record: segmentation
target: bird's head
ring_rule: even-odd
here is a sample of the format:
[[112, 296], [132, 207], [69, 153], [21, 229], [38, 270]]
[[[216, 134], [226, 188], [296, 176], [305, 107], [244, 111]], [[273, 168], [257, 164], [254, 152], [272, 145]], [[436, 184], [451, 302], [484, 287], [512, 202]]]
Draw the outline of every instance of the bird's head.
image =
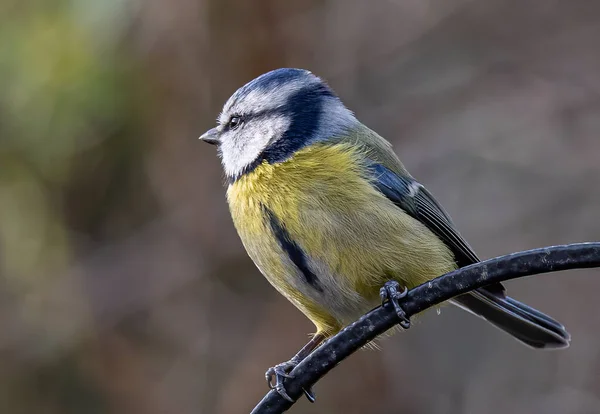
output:
[[217, 120], [217, 126], [204, 134], [199, 138], [208, 143], [218, 145], [220, 157], [228, 179], [233, 181], [248, 172], [264, 161], [275, 163], [287, 160], [298, 150], [316, 142], [325, 141], [341, 134], [355, 126], [358, 121], [323, 80], [306, 70], [285, 68], [275, 70], [262, 75], [238, 89], [226, 102]]

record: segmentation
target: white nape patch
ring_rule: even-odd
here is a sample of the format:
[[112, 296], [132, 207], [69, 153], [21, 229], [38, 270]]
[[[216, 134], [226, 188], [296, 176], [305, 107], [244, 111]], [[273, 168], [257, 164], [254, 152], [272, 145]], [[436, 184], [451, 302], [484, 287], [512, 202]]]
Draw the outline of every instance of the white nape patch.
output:
[[324, 97], [322, 104], [322, 112], [317, 131], [311, 141], [322, 141], [336, 136], [356, 127], [359, 122], [351, 111], [336, 97]]
[[278, 115], [280, 116], [273, 116], [260, 120], [260, 122], [251, 122], [242, 126], [240, 130], [224, 133], [221, 137], [221, 143], [219, 149], [224, 170], [228, 177], [236, 177], [243, 173], [244, 169], [254, 162], [269, 144], [284, 134], [290, 126], [291, 120], [288, 116]]

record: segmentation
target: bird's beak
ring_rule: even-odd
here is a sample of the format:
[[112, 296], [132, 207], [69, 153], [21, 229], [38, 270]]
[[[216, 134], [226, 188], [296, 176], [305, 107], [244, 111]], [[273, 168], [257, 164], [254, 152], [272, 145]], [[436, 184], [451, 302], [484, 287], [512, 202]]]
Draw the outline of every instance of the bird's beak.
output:
[[218, 128], [213, 128], [201, 135], [199, 139], [209, 144], [213, 145], [217, 145], [220, 143], [219, 138], [219, 133], [217, 129]]

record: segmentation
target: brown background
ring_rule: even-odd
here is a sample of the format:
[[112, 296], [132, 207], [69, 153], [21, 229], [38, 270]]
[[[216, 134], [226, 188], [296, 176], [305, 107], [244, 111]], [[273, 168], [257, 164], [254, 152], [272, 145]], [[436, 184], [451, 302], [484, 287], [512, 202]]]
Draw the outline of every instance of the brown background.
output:
[[[267, 70], [283, 66], [307, 68], [326, 79], [361, 120], [390, 140], [412, 173], [432, 191], [453, 216], [463, 234], [484, 258], [538, 246], [599, 239], [600, 195], [600, 2], [579, 0], [395, 0], [360, 1], [200, 0], [0, 1], [0, 413], [247, 413], [267, 390], [262, 376], [267, 367], [290, 357], [305, 341], [313, 326], [266, 283], [247, 258], [231, 224], [224, 198], [223, 178], [214, 149], [196, 140], [212, 124], [223, 102], [237, 87]], [[347, 360], [316, 386], [318, 404], [298, 403], [293, 413], [600, 413], [600, 339], [597, 308], [600, 272], [575, 271], [510, 282], [510, 293], [563, 321], [573, 335], [572, 347], [562, 352], [534, 352], [461, 310], [445, 308], [439, 317], [433, 311], [406, 333], [384, 341], [380, 352], [362, 351]]]

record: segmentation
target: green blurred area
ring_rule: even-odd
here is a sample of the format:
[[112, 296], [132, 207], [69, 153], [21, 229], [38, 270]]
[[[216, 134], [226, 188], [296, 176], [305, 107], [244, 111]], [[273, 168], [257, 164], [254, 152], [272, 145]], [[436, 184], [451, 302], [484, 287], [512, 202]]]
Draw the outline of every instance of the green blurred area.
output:
[[144, 157], [145, 144], [140, 142], [144, 116], [139, 78], [141, 69], [123, 41], [125, 27], [119, 21], [125, 4], [115, 4], [99, 7], [92, 2], [40, 1], [25, 7], [18, 2], [4, 6], [0, 26], [0, 87], [2, 91], [0, 132], [2, 139], [0, 150], [2, 206], [0, 210], [2, 225], [1, 234], [7, 274], [15, 275], [13, 282], [23, 288], [43, 281], [29, 279], [28, 275], [45, 273], [49, 270], [66, 266], [72, 258], [68, 227], [75, 225], [88, 234], [105, 219], [114, 205], [122, 203], [129, 197], [128, 191], [137, 189], [124, 187]]
[[[8, 412], [106, 412], [106, 405], [92, 381], [81, 371], [80, 360], [60, 345], [66, 335], [87, 335], [94, 329], [90, 307], [80, 280], [69, 280], [70, 292], [63, 291], [76, 323], [52, 319], [48, 312], [57, 305], [47, 303], [46, 294], [68, 278], [65, 274], [82, 253], [130, 233], [156, 214], [147, 186], [143, 164], [149, 144], [143, 137], [146, 110], [140, 76], [144, 70], [133, 56], [126, 39], [129, 24], [125, 2], [60, 1], [4, 2], [0, 7], [0, 177], [0, 225], [2, 313], [10, 330], [4, 332], [2, 351], [5, 361], [0, 369], [0, 386], [4, 391], [0, 401], [0, 411]], [[21, 352], [42, 358], [42, 363], [25, 368], [13, 358]]]
[[[390, 140], [413, 174], [435, 192], [482, 258], [544, 245], [599, 239], [600, 125], [600, 5], [590, 1], [524, 3], [513, 0], [439, 0], [329, 1], [151, 0], [0, 0], [0, 413], [247, 413], [265, 391], [264, 370], [294, 354], [314, 327], [270, 287], [249, 261], [234, 231], [225, 203], [222, 173], [213, 148], [201, 144], [196, 138], [213, 124], [223, 102], [239, 86], [268, 69], [286, 66], [304, 67], [325, 78], [361, 120]], [[587, 413], [600, 411], [600, 337], [593, 317], [598, 273], [589, 270], [511, 283], [511, 293], [563, 321], [573, 334], [573, 347], [561, 353], [534, 353], [467, 314], [445, 308], [441, 315], [428, 315], [409, 332], [384, 341], [380, 352], [359, 352], [317, 385], [317, 405], [300, 402], [292, 412], [407, 413]]]

